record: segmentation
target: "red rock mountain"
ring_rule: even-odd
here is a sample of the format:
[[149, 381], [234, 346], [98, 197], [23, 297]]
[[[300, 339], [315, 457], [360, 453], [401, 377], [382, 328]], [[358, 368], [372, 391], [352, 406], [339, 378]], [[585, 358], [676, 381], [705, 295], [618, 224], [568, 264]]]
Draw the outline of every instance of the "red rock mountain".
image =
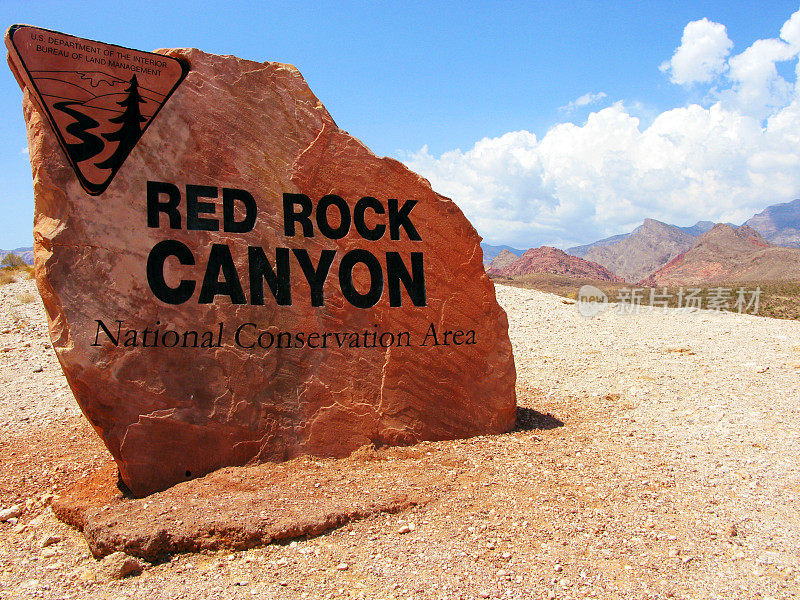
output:
[[487, 267], [487, 271], [499, 272], [509, 266], [520, 258], [520, 255], [517, 255], [509, 251], [504, 249], [495, 257]]
[[494, 260], [487, 270], [490, 275], [500, 275], [508, 277], [522, 276], [534, 273], [551, 273], [604, 281], [622, 282], [622, 280], [607, 269], [596, 263], [577, 257], [569, 255], [558, 249], [546, 246], [527, 250], [521, 257], [514, 257], [515, 260], [510, 260], [508, 256], [500, 255]]
[[592, 247], [585, 253], [585, 258], [598, 264], [614, 272], [627, 281], [634, 282], [646, 277], [692, 246], [698, 239], [689, 228], [681, 228], [648, 218], [627, 237], [609, 245]]
[[724, 224], [718, 224], [701, 236], [696, 244], [642, 281], [642, 285], [663, 286], [678, 286], [720, 281], [733, 282], [800, 279], [800, 249], [772, 246], [757, 231], [746, 225], [737, 228]]

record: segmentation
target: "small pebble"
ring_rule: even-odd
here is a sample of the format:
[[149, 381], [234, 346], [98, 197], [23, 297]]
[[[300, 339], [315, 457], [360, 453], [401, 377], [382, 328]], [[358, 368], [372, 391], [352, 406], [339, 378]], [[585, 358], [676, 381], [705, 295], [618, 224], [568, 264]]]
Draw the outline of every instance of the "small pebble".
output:
[[10, 519], [19, 517], [22, 513], [21, 505], [17, 504], [1, 511], [0, 512], [0, 522], [4, 522], [10, 520]]
[[336, 569], [340, 571], [344, 571], [349, 569], [349, 565], [348, 564], [343, 562], [337, 565]]
[[[137, 559], [122, 552], [118, 551], [107, 556], [101, 561], [101, 570], [111, 579], [121, 579], [125, 577], [141, 574], [143, 568], [141, 564]], [[43, 553], [47, 551], [49, 549], [44, 549]]]
[[39, 545], [41, 548], [45, 548], [61, 541], [61, 537], [57, 536], [58, 535], [47, 534], [40, 540]]

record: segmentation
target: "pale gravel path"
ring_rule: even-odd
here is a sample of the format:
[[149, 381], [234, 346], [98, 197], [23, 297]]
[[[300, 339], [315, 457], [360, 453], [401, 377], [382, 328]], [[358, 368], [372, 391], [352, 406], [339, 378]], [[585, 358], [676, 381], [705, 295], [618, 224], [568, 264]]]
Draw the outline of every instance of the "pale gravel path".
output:
[[[587, 598], [784, 599], [800, 595], [800, 322], [707, 312], [656, 311], [636, 316], [609, 313], [587, 320], [559, 296], [497, 285], [497, 297], [508, 313], [521, 403], [564, 420], [563, 428], [425, 445], [425, 460], [438, 461], [436, 454], [464, 456], [457, 487], [434, 503], [407, 515], [376, 517], [310, 540], [231, 554], [186, 555], [150, 568], [141, 576], [114, 583], [95, 577], [97, 567], [80, 535], [57, 522], [38, 502], [28, 503], [19, 531], [0, 523], [0, 598], [401, 598]], [[46, 337], [43, 309], [31, 280], [0, 288], [0, 441], [49, 431], [80, 444], [87, 431]], [[31, 442], [29, 490], [58, 492], [58, 478]], [[95, 438], [86, 440], [87, 450], [73, 471], [89, 472], [104, 460]], [[46, 557], [37, 540], [50, 532], [63, 538]], [[412, 535], [397, 536], [398, 519], [414, 519], [419, 527]], [[343, 558], [352, 565], [346, 572], [334, 568]], [[57, 446], [62, 437], [41, 442]]]
[[80, 411], [70, 391], [50, 342], [47, 327], [45, 312], [34, 281], [27, 279], [13, 284], [0, 286], [0, 363], [0, 400], [2, 408], [0, 412], [0, 429], [17, 426], [21, 423], [46, 423], [53, 420], [80, 415]]

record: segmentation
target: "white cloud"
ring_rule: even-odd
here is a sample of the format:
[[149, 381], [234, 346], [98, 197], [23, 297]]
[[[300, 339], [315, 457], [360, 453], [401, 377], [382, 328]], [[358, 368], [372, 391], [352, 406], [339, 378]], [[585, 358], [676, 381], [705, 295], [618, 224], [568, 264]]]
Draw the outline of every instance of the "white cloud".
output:
[[29, 154], [29, 150], [28, 146], [26, 146], [21, 149], [21, 154]]
[[796, 11], [791, 17], [782, 27], [780, 33], [780, 38], [790, 44], [795, 51], [800, 50], [800, 11]]
[[778, 74], [776, 63], [794, 58], [797, 52], [791, 45], [776, 39], [763, 39], [755, 42], [743, 52], [729, 60], [730, 71], [728, 76], [732, 84], [731, 89], [721, 92], [720, 98], [731, 106], [745, 113], [762, 118], [768, 116], [773, 110], [787, 104], [795, 87]]
[[526, 246], [548, 243], [564, 247], [632, 229], [647, 216], [684, 226], [702, 219], [742, 221], [763, 205], [786, 199], [800, 190], [800, 144], [792, 143], [800, 131], [800, 109], [791, 107], [795, 114], [778, 118], [765, 130], [755, 119], [724, 109], [719, 103], [707, 108], [695, 105], [664, 112], [645, 130], [620, 102], [591, 115], [583, 127], [567, 123], [554, 127], [540, 141], [531, 132], [521, 131], [481, 141], [465, 153], [456, 149], [436, 158], [425, 148], [407, 158], [406, 165], [429, 179], [436, 190], [454, 199], [489, 242]]
[[[683, 226], [702, 220], [741, 222], [766, 206], [800, 196], [800, 98], [793, 82], [787, 82], [776, 72], [776, 61], [795, 59], [800, 48], [800, 10], [781, 28], [781, 38], [760, 40], [741, 53], [725, 61], [731, 45], [723, 26], [706, 20], [690, 23], [667, 69], [676, 83], [715, 81], [706, 106], [694, 104], [661, 112], [645, 128], [627, 105], [621, 102], [590, 114], [583, 125], [562, 122], [540, 139], [529, 131], [510, 132], [499, 137], [482, 139], [467, 151], [453, 150], [434, 157], [426, 147], [406, 157], [405, 164], [430, 180], [435, 190], [454, 199], [488, 242], [526, 247], [544, 244], [568, 247], [632, 229], [647, 216]], [[566, 106], [592, 101], [591, 93]]]
[[558, 111], [563, 112], [570, 113], [579, 108], [594, 104], [606, 98], [607, 94], [604, 92], [590, 93], [585, 94], [563, 106], [559, 107]]
[[725, 59], [733, 46], [732, 41], [728, 38], [725, 26], [704, 18], [697, 21], [693, 21], [687, 24], [684, 30], [680, 45], [676, 50], [671, 59], [660, 66], [661, 70], [669, 73], [672, 82], [678, 84], [707, 83], [712, 81], [714, 77], [725, 70]]

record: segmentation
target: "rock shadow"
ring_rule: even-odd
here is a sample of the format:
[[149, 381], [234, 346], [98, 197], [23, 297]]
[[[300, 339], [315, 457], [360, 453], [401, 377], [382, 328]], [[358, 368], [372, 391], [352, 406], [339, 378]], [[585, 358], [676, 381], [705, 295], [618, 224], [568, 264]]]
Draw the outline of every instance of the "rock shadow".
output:
[[124, 482], [120, 473], [117, 470], [116, 482], [116, 486], [118, 490], [126, 500], [135, 500], [137, 498]]
[[566, 424], [556, 417], [550, 414], [545, 414], [526, 407], [517, 407], [516, 423], [513, 431], [549, 430], [564, 426]]

